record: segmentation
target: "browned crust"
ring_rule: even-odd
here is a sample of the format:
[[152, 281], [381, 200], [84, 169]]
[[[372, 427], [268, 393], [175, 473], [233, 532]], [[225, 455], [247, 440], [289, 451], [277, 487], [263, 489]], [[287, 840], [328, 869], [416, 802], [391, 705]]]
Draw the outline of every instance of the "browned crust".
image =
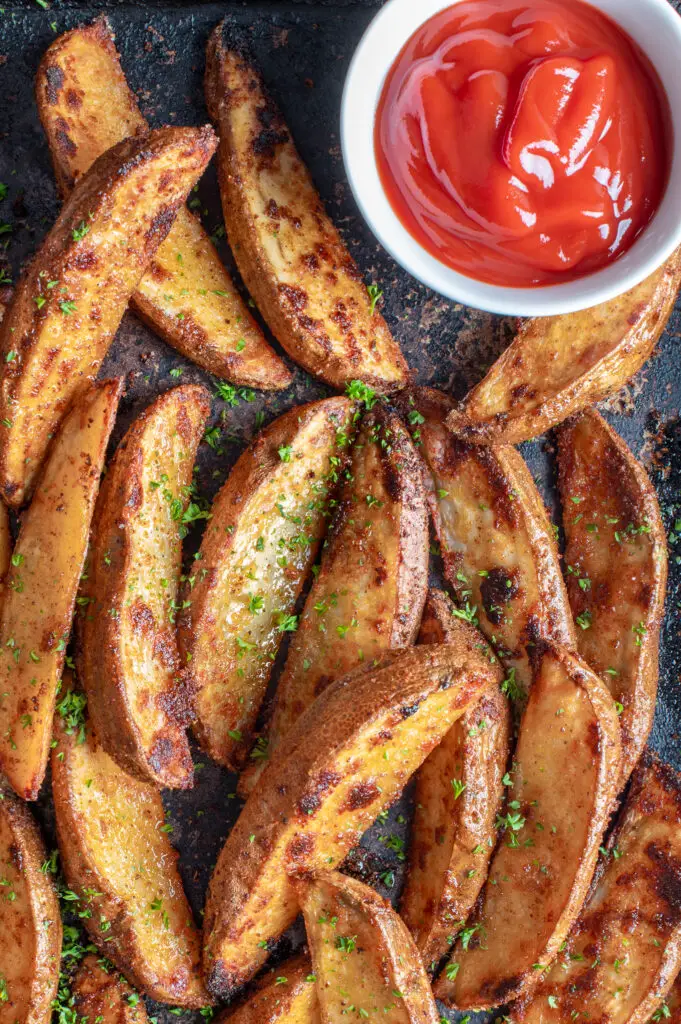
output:
[[[199, 1009], [210, 1001], [206, 996], [187, 995], [186, 984], [172, 977], [160, 978], [152, 972], [137, 939], [132, 918], [124, 901], [118, 897], [110, 882], [96, 866], [81, 824], [72, 772], [71, 752], [79, 741], [78, 733], [67, 734], [60, 717], [56, 715], [54, 731], [57, 744], [51, 755], [52, 787], [58, 844], [63, 871], [69, 886], [82, 896], [85, 905], [93, 912], [81, 920], [93, 941], [135, 987], [154, 999], [189, 1008]], [[185, 901], [188, 921], [194, 927], [176, 863], [177, 855], [168, 841], [168, 853], [165, 859], [164, 872], [174, 881], [175, 899]], [[96, 749], [100, 741], [88, 724], [85, 743]], [[161, 798], [158, 793], [158, 820], [163, 820], [164, 814]], [[99, 926], [105, 920], [110, 926], [104, 932]]]
[[[496, 819], [501, 807], [503, 792], [502, 780], [508, 759], [511, 721], [508, 701], [499, 689], [491, 689], [474, 708], [464, 714], [417, 772], [408, 871], [400, 905], [401, 915], [412, 933], [425, 964], [432, 971], [449, 949], [460, 922], [466, 920], [485, 882], [496, 839]], [[456, 642], [457, 635], [468, 633], [483, 651], [488, 647], [483, 636], [470, 625], [453, 616], [454, 606], [446, 592], [430, 589], [419, 636], [419, 644]], [[431, 888], [434, 877], [439, 885], [439, 898], [424, 905], [423, 890]], [[434, 799], [439, 799], [441, 816], [430, 818]], [[455, 778], [464, 788], [460, 795], [455, 793], [451, 784]], [[443, 856], [448, 856], [446, 870], [440, 870]], [[483, 732], [477, 727], [482, 720], [487, 724]], [[503, 674], [497, 669], [498, 682]]]
[[144, 1002], [140, 999], [135, 1000], [135, 993], [122, 976], [115, 971], [105, 969], [95, 955], [89, 954], [82, 962], [72, 982], [71, 991], [74, 998], [74, 1008], [78, 1015], [78, 1020], [91, 1024], [145, 1024], [148, 1019]]
[[[165, 128], [122, 142], [101, 156], [79, 182], [16, 289], [13, 302], [0, 327], [3, 377], [0, 387], [0, 419], [13, 425], [0, 427], [0, 491], [8, 505], [23, 505], [31, 490], [50, 437], [77, 394], [94, 377], [115, 333], [130, 296], [126, 289], [108, 294], [109, 314], [96, 331], [89, 331], [87, 349], [72, 353], [66, 343], [49, 357], [50, 387], [43, 386], [48, 372], [41, 357], [54, 342], [44, 336], [43, 326], [59, 313], [64, 298], [56, 287], [49, 292], [41, 309], [33, 299], [42, 293], [42, 280], [63, 280], [66, 272], [78, 283], [92, 280], [91, 260], [98, 257], [89, 247], [88, 237], [73, 239], [73, 228], [80, 223], [100, 224], [104, 232], [113, 195], [138, 168], [148, 168], [148, 185], [155, 184], [157, 189], [138, 205], [139, 222], [131, 226], [128, 247], [120, 254], [126, 268], [138, 269], [137, 281], [169, 230], [177, 209], [207, 164], [217, 143], [211, 127], [197, 129]], [[154, 181], [154, 166], [166, 161], [171, 152], [177, 152], [174, 172], [164, 172], [163, 181]], [[114, 266], [93, 271], [104, 280]], [[73, 328], [80, 323], [78, 309], [72, 315]], [[10, 350], [16, 352], [14, 359], [6, 360]]]
[[[107, 149], [112, 134], [121, 138], [146, 132], [149, 127], [125, 78], [109, 20], [102, 14], [89, 25], [82, 25], [58, 37], [44, 53], [36, 74], [35, 91], [39, 115], [47, 138], [56, 179], [62, 196], [68, 196], [91, 149]], [[181, 353], [208, 371], [242, 386], [278, 390], [288, 386], [292, 378], [290, 372], [268, 344], [245, 302], [241, 299], [203, 228], [198, 225], [195, 229], [203, 253], [183, 252], [185, 268], [213, 281], [212, 264], [225, 281], [211, 288], [224, 287], [226, 294], [221, 297], [223, 324], [220, 334], [212, 334], [191, 316], [193, 300], [188, 299], [181, 316], [164, 308], [144, 286], [145, 278], [130, 301], [139, 317]], [[79, 43], [96, 49], [106, 65], [113, 107], [100, 139], [88, 131], [89, 77], [77, 64], [83, 57], [78, 48]], [[246, 333], [248, 340], [244, 353], [233, 348], [239, 335]], [[178, 212], [178, 221], [189, 223], [192, 215], [182, 207]], [[180, 233], [173, 226], [169, 235], [168, 244]], [[78, 152], [85, 147], [85, 158]], [[144, 278], [154, 272], [152, 266]]]
[[[636, 296], [646, 288], [647, 281], [625, 295], [591, 309], [558, 317], [540, 317], [523, 321], [514, 340], [484, 378], [450, 414], [447, 421], [450, 429], [469, 442], [483, 444], [516, 444], [540, 435], [579, 410], [601, 400], [624, 385], [650, 357], [672, 311], [681, 280], [681, 250], [676, 250], [664, 266], [649, 278], [652, 287], [645, 300], [639, 302]], [[554, 347], [569, 351], [573, 357], [573, 373], [570, 380], [557, 389], [552, 384], [550, 359], [543, 361], [539, 356], [550, 344]], [[499, 395], [506, 393], [508, 409], [493, 413], [491, 397], [496, 381]], [[528, 348], [537, 357], [530, 378], [525, 377]], [[617, 327], [620, 310], [628, 305], [625, 311], [627, 328], [620, 333]]]
[[[23, 1017], [21, 1024], [49, 1024], [52, 1012], [52, 1002], [57, 992], [62, 942], [62, 926], [58, 899], [51, 876], [40, 869], [46, 859], [46, 853], [38, 827], [27, 807], [11, 791], [0, 777], [0, 814], [5, 817], [13, 837], [13, 847], [7, 851], [23, 875], [30, 898], [30, 920], [25, 921], [25, 929], [32, 931], [34, 938], [33, 962], [27, 966], [30, 971], [30, 1003], [27, 1016]], [[16, 956], [18, 947], [13, 944], [12, 936], [5, 931], [0, 937], [0, 976], [3, 976], [3, 960], [5, 956]], [[8, 992], [10, 1000], [5, 1008], [10, 1020], [12, 1005], [12, 991]]]
[[[280, 1021], [288, 1021], [293, 1002], [305, 999], [311, 1005], [317, 1005], [316, 987], [312, 973], [312, 965], [308, 952], [303, 952], [262, 974], [249, 992], [237, 1003], [219, 1015], [215, 1024], [276, 1024]], [[310, 1013], [309, 1024], [316, 1024], [319, 1018], [318, 1010]]]
[[87, 584], [88, 604], [80, 624], [79, 661], [83, 684], [87, 693], [90, 713], [100, 741], [111, 757], [129, 774], [162, 787], [189, 788], [193, 785], [193, 765], [185, 729], [190, 718], [187, 681], [180, 669], [180, 657], [174, 632], [156, 622], [154, 640], [150, 640], [150, 649], [162, 642], [165, 662], [175, 664], [173, 689], [157, 695], [156, 701], [163, 714], [164, 726], [154, 734], [154, 757], [147, 753], [149, 737], [143, 735], [128, 693], [128, 682], [121, 649], [122, 636], [121, 619], [135, 567], [131, 562], [129, 531], [141, 499], [145, 435], [149, 429], [182, 431], [186, 450], [187, 484], [191, 483], [191, 469], [210, 409], [208, 393], [202, 386], [188, 385], [170, 390], [156, 399], [133, 423], [117, 449], [100, 492], [93, 518], [90, 579]]
[[[421, 428], [421, 452], [433, 476], [446, 479], [447, 474], [455, 475], [458, 466], [470, 459], [480, 467], [494, 496], [493, 509], [495, 519], [516, 530], [524, 529], [536, 574], [537, 602], [526, 609], [527, 619], [522, 632], [525, 650], [529, 654], [539, 639], [551, 640], [571, 649], [576, 648], [576, 633], [561, 569], [560, 558], [547, 512], [527, 466], [519, 453], [508, 445], [492, 447], [470, 444], [445, 431], [444, 422], [453, 403], [449, 397], [433, 389], [418, 387], [402, 405], [407, 410], [417, 410], [427, 420]], [[476, 582], [462, 584], [460, 574], [460, 552], [449, 549], [440, 507], [441, 499], [431, 478], [428, 482], [428, 500], [436, 534], [440, 543], [446, 578], [457, 597]], [[498, 627], [486, 614], [480, 614], [480, 627], [489, 641], [497, 646], [503, 661], [523, 653], [517, 650], [504, 652]], [[496, 528], [481, 517], [478, 523], [469, 524], [471, 531], [479, 530], [482, 536], [489, 529], [490, 547], [495, 538]], [[486, 613], [485, 600], [472, 601]], [[429, 420], [442, 436], [428, 431]], [[517, 581], [523, 589], [523, 579]]]
[[[330, 685], [285, 738], [247, 802], [220, 855], [210, 883], [204, 921], [204, 972], [209, 991], [223, 997], [249, 979], [268, 955], [259, 941], [274, 939], [295, 917], [298, 907], [287, 874], [328, 866], [329, 854], [338, 864], [383, 807], [389, 805], [416, 769], [460, 714], [496, 681], [486, 660], [462, 640], [460, 644], [415, 648], [402, 653], [388, 652], [386, 666], [344, 678]], [[358, 805], [347, 802], [354, 786], [370, 777], [375, 782], [374, 800]], [[391, 743], [400, 745], [400, 757], [392, 761], [383, 754]], [[365, 762], [358, 754], [367, 747]]]
[[[626, 783], [644, 748], [653, 724], [657, 694], [659, 637], [664, 611], [667, 574], [667, 540], [655, 491], [644, 469], [621, 438], [594, 409], [570, 418], [558, 431], [559, 488], [563, 505], [566, 540], [565, 563], [572, 570], [567, 577], [568, 595], [574, 616], [593, 615], [593, 628], [577, 630], [577, 645], [583, 657], [605, 681], [615, 700], [623, 704], [620, 720], [623, 747], [622, 786]], [[631, 630], [643, 626], [643, 632], [635, 640], [633, 654], [615, 676], [609, 671], [617, 646], [632, 640]], [[630, 563], [626, 545], [644, 543], [647, 554], [644, 565]], [[648, 528], [641, 542], [627, 535], [628, 526]], [[635, 622], [619, 621], [635, 599]], [[597, 527], [597, 534], [587, 533], [585, 524]], [[582, 575], [588, 580], [588, 590], [578, 582]], [[596, 551], [604, 552], [602, 565]]]
[[[272, 331], [286, 352], [309, 372], [341, 390], [350, 379], [359, 378], [381, 393], [397, 390], [408, 382], [408, 367], [380, 314], [370, 312], [369, 298], [362, 286], [358, 269], [328, 215], [299, 156], [281, 114], [264, 87], [261, 77], [242, 51], [230, 50], [223, 43], [224, 22], [212, 32], [207, 48], [205, 87], [207, 107], [220, 135], [218, 171], [227, 235], [242, 277]], [[300, 274], [296, 288], [278, 281], [275, 267], [260, 244], [248, 196], [248, 183], [257, 180], [261, 168], [273, 169], [280, 154], [285, 153], [298, 179], [300, 195], [319, 238], [323, 240], [311, 261], [305, 262], [305, 236], [299, 241]], [[247, 160], [235, 144], [232, 120], [233, 111], [248, 106], [254, 121], [252, 142]], [[326, 289], [338, 294], [337, 310], [333, 313], [310, 307], [310, 281], [329, 282]], [[343, 353], [334, 352], [329, 336], [339, 331], [343, 339]], [[230, 69], [239, 79], [238, 89], [230, 80]]]

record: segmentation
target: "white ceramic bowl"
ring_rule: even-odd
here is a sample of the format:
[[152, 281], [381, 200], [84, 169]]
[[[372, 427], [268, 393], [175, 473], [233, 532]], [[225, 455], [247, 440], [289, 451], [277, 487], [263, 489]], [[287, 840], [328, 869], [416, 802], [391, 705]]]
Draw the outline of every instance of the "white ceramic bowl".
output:
[[458, 273], [429, 254], [401, 224], [382, 187], [375, 158], [374, 141], [375, 116], [384, 81], [397, 55], [414, 32], [431, 16], [461, 0], [389, 0], [368, 27], [353, 58], [345, 84], [341, 114], [341, 138], [346, 171], [360, 211], [383, 246], [413, 276], [450, 299], [491, 312], [519, 316], [552, 315], [584, 309], [614, 297], [635, 286], [663, 263], [681, 241], [681, 18], [666, 0], [590, 0], [591, 4], [611, 17], [640, 45], [656, 69], [668, 96], [672, 118], [672, 164], [668, 186], [658, 211], [627, 253], [610, 265], [581, 279], [544, 287], [515, 288], [490, 285]]

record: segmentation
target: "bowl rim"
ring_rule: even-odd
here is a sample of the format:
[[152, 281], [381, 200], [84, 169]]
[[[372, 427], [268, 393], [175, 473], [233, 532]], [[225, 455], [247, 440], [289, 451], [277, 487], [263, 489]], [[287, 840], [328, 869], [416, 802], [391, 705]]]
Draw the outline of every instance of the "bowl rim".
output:
[[343, 89], [340, 123], [341, 148], [349, 185], [363, 217], [383, 247], [413, 277], [453, 301], [501, 315], [530, 316], [572, 313], [608, 301], [636, 286], [660, 267], [681, 243], [681, 91], [674, 87], [681, 50], [681, 18], [667, 0], [637, 0], [623, 5], [621, 0], [585, 0], [607, 15], [628, 33], [647, 55], [658, 74], [666, 92], [671, 116], [671, 163], [667, 187], [658, 210], [631, 247], [621, 258], [594, 273], [565, 283], [536, 287], [503, 287], [482, 282], [451, 269], [424, 249], [402, 224], [384, 192], [376, 162], [374, 146], [375, 115], [385, 79], [397, 55], [413, 33], [433, 15], [464, 0], [388, 0], [367, 27], [352, 57]]

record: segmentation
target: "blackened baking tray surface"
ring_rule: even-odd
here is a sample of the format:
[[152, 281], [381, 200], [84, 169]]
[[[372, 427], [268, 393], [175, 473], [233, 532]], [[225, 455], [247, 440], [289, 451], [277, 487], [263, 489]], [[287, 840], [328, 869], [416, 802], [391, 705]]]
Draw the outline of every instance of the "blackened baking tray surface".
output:
[[[44, 51], [56, 35], [105, 11], [111, 19], [127, 76], [151, 124], [199, 124], [208, 121], [202, 94], [205, 42], [211, 29], [226, 13], [247, 31], [264, 76], [281, 106], [329, 210], [367, 279], [384, 289], [382, 309], [420, 383], [438, 386], [460, 398], [511, 340], [513, 322], [450, 303], [414, 281], [383, 252], [361, 220], [345, 179], [339, 144], [339, 113], [343, 79], [355, 46], [378, 5], [372, 0], [335, 0], [233, 3], [97, 2], [86, 4], [26, 0], [0, 7], [0, 180], [9, 186], [9, 195], [0, 205], [0, 240], [15, 277], [57, 215], [59, 205], [46, 146], [33, 99], [34, 74]], [[655, 355], [629, 386], [602, 407], [604, 414], [645, 463], [656, 486], [670, 540], [670, 579], [660, 665], [660, 691], [652, 745], [672, 765], [681, 769], [681, 751], [677, 726], [681, 704], [678, 606], [681, 593], [681, 538], [674, 548], [675, 524], [681, 517], [681, 366], [678, 356], [681, 310], [678, 305]], [[112, 450], [133, 418], [159, 393], [180, 382], [170, 371], [182, 369], [181, 382], [205, 382], [214, 395], [212, 423], [224, 427], [220, 453], [201, 445], [199, 482], [202, 493], [211, 498], [255, 431], [256, 415], [262, 411], [266, 423], [294, 405], [324, 396], [329, 390], [298, 369], [288, 391], [229, 407], [215, 395], [214, 382], [127, 314], [101, 373], [125, 375], [127, 387], [112, 443]], [[197, 784], [190, 793], [163, 793], [187, 891], [199, 921], [207, 882], [218, 852], [241, 806], [235, 795], [235, 779], [194, 748]], [[410, 805], [408, 794], [391, 811], [387, 821], [374, 827], [350, 858], [351, 867], [386, 894], [396, 898], [402, 885], [403, 855], [379, 840], [391, 834], [407, 843]], [[224, 239], [215, 173], [212, 168], [199, 186], [203, 223], [217, 239], [222, 258], [234, 270]], [[552, 445], [549, 437], [521, 447], [550, 506], [554, 504]], [[48, 845], [55, 845], [48, 781], [38, 806]], [[202, 1019], [199, 1015], [148, 1004], [158, 1021]], [[395, 883], [389, 891], [377, 879], [386, 869], [395, 871]], [[302, 932], [294, 930], [293, 938], [281, 943], [276, 955], [285, 956]], [[190, 554], [201, 540], [198, 530], [187, 541]]]

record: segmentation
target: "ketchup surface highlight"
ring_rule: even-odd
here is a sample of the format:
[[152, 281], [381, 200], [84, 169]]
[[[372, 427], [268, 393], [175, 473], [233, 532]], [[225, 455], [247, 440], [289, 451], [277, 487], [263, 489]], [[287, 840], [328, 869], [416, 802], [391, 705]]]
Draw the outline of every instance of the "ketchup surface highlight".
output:
[[376, 157], [383, 186], [398, 217], [418, 242], [441, 262], [466, 275], [491, 284], [521, 287], [555, 284], [581, 277], [606, 265], [626, 252], [660, 206], [668, 178], [671, 148], [669, 107], [662, 85], [647, 57], [617, 24], [582, 0], [465, 0], [431, 18], [411, 37], [389, 72], [378, 107], [375, 130]]

